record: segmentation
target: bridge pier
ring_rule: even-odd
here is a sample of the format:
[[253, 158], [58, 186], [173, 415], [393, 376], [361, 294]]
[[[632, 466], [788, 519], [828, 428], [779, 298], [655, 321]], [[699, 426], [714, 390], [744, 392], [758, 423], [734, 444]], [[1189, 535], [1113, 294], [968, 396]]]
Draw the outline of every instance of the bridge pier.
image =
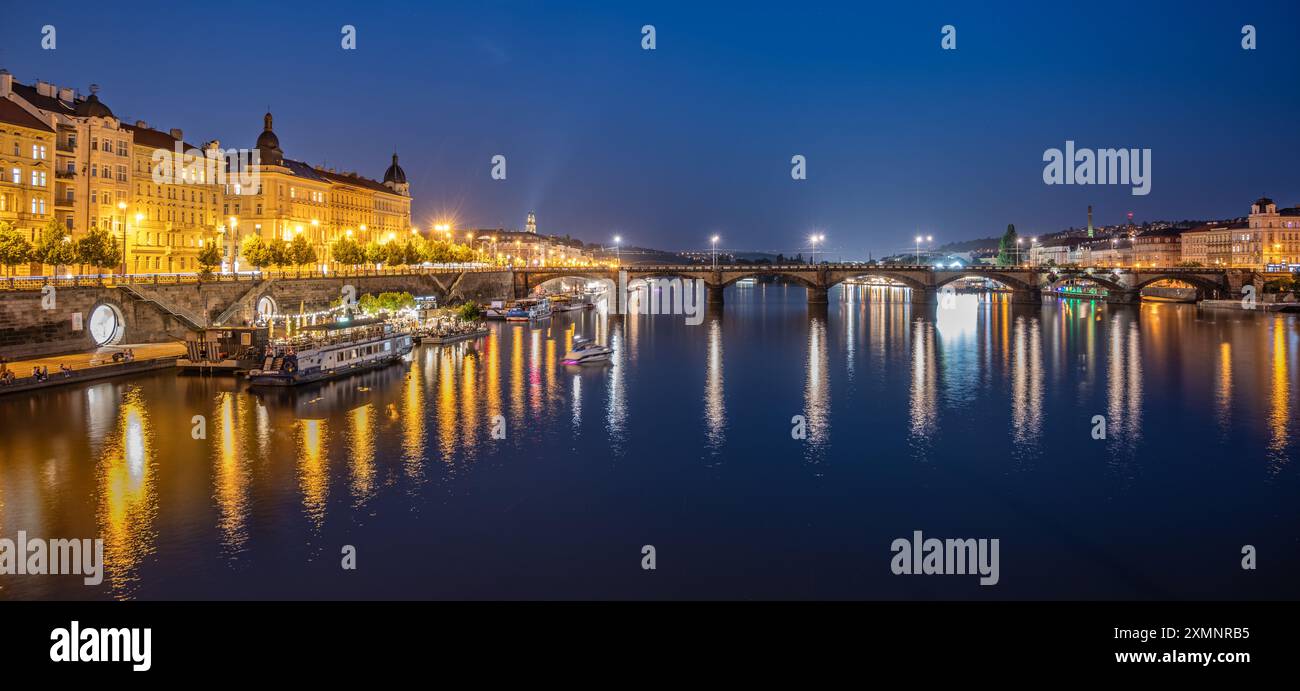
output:
[[828, 303], [828, 289], [824, 287], [809, 286], [807, 289], [807, 300], [809, 305], [824, 305]]
[[1042, 293], [1040, 289], [1034, 288], [1032, 289], [1018, 289], [1012, 291], [1012, 304], [1041, 304], [1042, 300]]
[[1141, 302], [1141, 290], [1122, 290], [1124, 291], [1110, 290], [1105, 298], [1104, 302], [1110, 304], [1136, 304]]
[[713, 283], [706, 283], [707, 295], [707, 304], [711, 306], [720, 306], [725, 302], [723, 297], [724, 289], [722, 285]]
[[910, 300], [913, 305], [927, 305], [934, 304], [936, 299], [935, 290], [931, 288], [920, 288], [914, 287], [910, 289]]

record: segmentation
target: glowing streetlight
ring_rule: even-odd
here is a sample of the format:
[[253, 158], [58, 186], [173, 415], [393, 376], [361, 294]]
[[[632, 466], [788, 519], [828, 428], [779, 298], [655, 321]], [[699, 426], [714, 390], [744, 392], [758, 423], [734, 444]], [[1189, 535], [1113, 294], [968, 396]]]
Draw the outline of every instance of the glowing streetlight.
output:
[[613, 239], [616, 246], [616, 265], [621, 267], [621, 236], [615, 235]]
[[719, 239], [719, 235], [713, 235], [711, 239], [712, 249], [712, 261], [713, 269], [716, 270], [717, 266], [717, 257], [716, 246]]

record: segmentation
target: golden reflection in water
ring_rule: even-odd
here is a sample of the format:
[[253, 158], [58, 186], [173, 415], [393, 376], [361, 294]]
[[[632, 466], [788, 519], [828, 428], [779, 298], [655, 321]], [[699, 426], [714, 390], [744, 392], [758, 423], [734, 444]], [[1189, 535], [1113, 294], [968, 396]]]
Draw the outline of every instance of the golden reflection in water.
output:
[[1225, 433], [1230, 429], [1233, 390], [1232, 371], [1232, 355], [1230, 342], [1224, 341], [1220, 345], [1218, 356], [1218, 375], [1216, 385], [1216, 409], [1220, 430]]
[[350, 472], [352, 497], [354, 506], [362, 505], [374, 494], [375, 458], [375, 443], [374, 438], [375, 410], [373, 404], [368, 403], [349, 411], [349, 434], [348, 443], [350, 454], [349, 468]]
[[721, 319], [715, 314], [709, 319], [707, 337], [706, 381], [704, 401], [705, 406], [706, 438], [708, 446], [715, 451], [719, 448], [725, 439], [726, 416], [724, 394], [723, 355]]
[[154, 473], [152, 429], [141, 389], [131, 385], [126, 391], [118, 411], [116, 428], [110, 435], [97, 469], [98, 492], [97, 521], [100, 534], [104, 542], [104, 576], [115, 597], [126, 598], [131, 596], [138, 581], [138, 569], [144, 558], [155, 551], [156, 531], [154, 525], [158, 510]]
[[426, 366], [426, 362], [414, 357], [409, 374], [404, 378], [401, 412], [403, 463], [406, 476], [417, 481], [423, 478], [426, 437], [426, 422], [424, 406], [425, 391], [421, 376]]
[[452, 466], [455, 457], [457, 424], [456, 415], [456, 382], [451, 349], [439, 347], [435, 352], [437, 371], [437, 422], [439, 446], [442, 460], [448, 467]]
[[806, 363], [805, 408], [808, 446], [813, 449], [821, 449], [827, 444], [829, 433], [829, 406], [830, 390], [828, 354], [825, 319], [820, 316], [809, 317], [808, 354]]
[[298, 477], [303, 499], [304, 514], [318, 529], [322, 526], [325, 518], [328, 493], [327, 421], [323, 419], [303, 419], [298, 422], [299, 432]]
[[527, 369], [528, 399], [531, 419], [540, 419], [542, 412], [542, 398], [541, 394], [542, 380], [542, 358], [541, 331], [537, 329], [530, 329], [525, 325], [530, 339]]
[[1041, 414], [1044, 379], [1041, 357], [1041, 338], [1038, 320], [1019, 317], [1015, 320], [1012, 371], [1012, 437], [1019, 446], [1031, 444], [1038, 438], [1041, 428]]
[[459, 393], [461, 397], [461, 449], [469, 455], [472, 455], [478, 443], [480, 432], [485, 430], [484, 422], [490, 424], [490, 419], [482, 419], [477, 411], [478, 395], [478, 359], [475, 355], [468, 353], [463, 343], [455, 347], [459, 355], [459, 364], [461, 368], [461, 385]]
[[502, 415], [501, 387], [500, 374], [501, 367], [500, 358], [500, 331], [494, 331], [487, 336], [485, 354], [486, 397], [488, 418], [491, 419], [498, 415]]
[[510, 390], [511, 424], [518, 429], [523, 423], [523, 415], [525, 404], [524, 384], [523, 341], [518, 329], [511, 327], [506, 328], [511, 335]]
[[1289, 462], [1287, 454], [1290, 421], [1289, 412], [1290, 379], [1288, 369], [1287, 331], [1285, 317], [1276, 314], [1271, 325], [1272, 330], [1271, 377], [1270, 387], [1271, 407], [1269, 418], [1269, 425], [1271, 436], [1268, 447], [1273, 458], [1272, 469], [1275, 473]]
[[937, 381], [932, 323], [918, 319], [913, 324], [913, 330], [910, 396], [911, 432], [916, 437], [926, 437], [933, 431], [937, 416], [937, 397], [936, 393]]
[[858, 286], [841, 283], [841, 293], [844, 298], [841, 305], [845, 343], [846, 377], [852, 382], [855, 373], [856, 357], [856, 343], [858, 336], [858, 323], [859, 311], [863, 307], [858, 298]]
[[242, 420], [247, 410], [247, 397], [237, 397], [233, 392], [221, 392], [218, 397], [216, 415], [219, 425], [219, 438], [215, 451], [214, 496], [218, 509], [218, 525], [223, 546], [232, 556], [242, 550], [248, 538], [246, 527], [249, 479], [248, 462], [241, 444], [241, 435], [238, 429], [238, 420]]

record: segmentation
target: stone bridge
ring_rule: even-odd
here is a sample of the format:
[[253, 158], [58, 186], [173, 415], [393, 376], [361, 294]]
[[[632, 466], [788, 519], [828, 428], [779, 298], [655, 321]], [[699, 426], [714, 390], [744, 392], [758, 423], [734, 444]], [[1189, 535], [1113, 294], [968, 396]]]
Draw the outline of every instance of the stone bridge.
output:
[[1011, 290], [1013, 302], [1040, 302], [1043, 291], [1051, 291], [1068, 282], [1085, 282], [1107, 289], [1106, 302], [1130, 303], [1139, 301], [1142, 288], [1164, 280], [1180, 281], [1196, 289], [1198, 299], [1223, 298], [1240, 295], [1242, 286], [1257, 281], [1256, 272], [1246, 269], [1187, 268], [1181, 267], [1130, 269], [1126, 268], [996, 267], [979, 266], [956, 269], [939, 269], [931, 266], [911, 265], [820, 264], [816, 265], [649, 265], [624, 266], [620, 269], [601, 267], [530, 267], [513, 269], [512, 274], [514, 298], [525, 297], [543, 283], [557, 278], [574, 277], [628, 284], [638, 279], [675, 278], [702, 280], [706, 284], [709, 303], [721, 304], [724, 287], [746, 278], [772, 275], [806, 286], [810, 303], [826, 303], [829, 288], [850, 279], [878, 278], [911, 290], [911, 301], [918, 303], [931, 303], [940, 289], [958, 279], [971, 277], [991, 279]]

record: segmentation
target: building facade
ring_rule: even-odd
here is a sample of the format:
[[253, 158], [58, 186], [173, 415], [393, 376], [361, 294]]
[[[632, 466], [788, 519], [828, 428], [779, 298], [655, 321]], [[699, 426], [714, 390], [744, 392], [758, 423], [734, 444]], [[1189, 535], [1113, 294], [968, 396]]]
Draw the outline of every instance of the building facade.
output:
[[[412, 232], [410, 187], [394, 153], [381, 182], [353, 173], [315, 167], [284, 156], [269, 112], [255, 146], [261, 162], [250, 171], [257, 184], [244, 186], [236, 176], [214, 174], [210, 166], [188, 166], [221, 145], [214, 140], [200, 148], [184, 143], [181, 130], [160, 131], [141, 121], [124, 124], [99, 97], [95, 85], [84, 99], [76, 90], [40, 81], [28, 86], [0, 69], [0, 220], [8, 221], [34, 243], [50, 218], [56, 219], [73, 242], [94, 227], [108, 230], [125, 250], [126, 271], [134, 273], [193, 272], [199, 270], [198, 253], [210, 241], [223, 246], [223, 270], [252, 268], [238, 262], [239, 243], [250, 234], [287, 241], [304, 234], [316, 250], [317, 268], [333, 268], [330, 246], [339, 237], [350, 236], [361, 242], [384, 242]], [[158, 176], [156, 154], [179, 151], [169, 175]], [[19, 266], [18, 274], [48, 274], [55, 267]]]
[[[53, 127], [7, 98], [0, 98], [0, 223], [18, 231], [28, 242], [35, 243], [42, 228], [54, 214], [54, 191], [56, 176], [53, 164], [56, 134]], [[15, 273], [27, 274], [31, 272], [31, 266], [12, 267]], [[0, 82], [0, 96], [9, 85], [5, 82]], [[12, 79], [7, 74], [2, 77]]]

